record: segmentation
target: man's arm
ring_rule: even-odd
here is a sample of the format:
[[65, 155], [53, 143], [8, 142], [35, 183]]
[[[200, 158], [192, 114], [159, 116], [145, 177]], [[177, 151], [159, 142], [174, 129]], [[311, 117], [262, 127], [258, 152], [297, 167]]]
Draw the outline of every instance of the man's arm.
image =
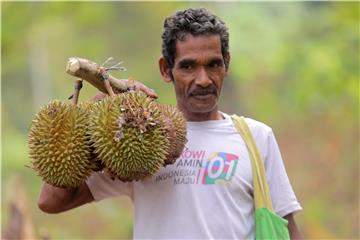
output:
[[299, 231], [294, 218], [293, 213], [289, 214], [284, 217], [288, 222], [288, 228], [290, 236], [290, 239], [294, 240], [297, 239], [303, 239], [303, 238]]
[[58, 213], [69, 210], [93, 201], [94, 199], [86, 183], [84, 183], [80, 186], [76, 188], [61, 188], [55, 187], [46, 183], [44, 183], [41, 190], [40, 196], [38, 202], [38, 207], [43, 211], [47, 213]]
[[[41, 190], [40, 196], [38, 202], [38, 207], [43, 211], [47, 213], [58, 213], [69, 210], [93, 201], [94, 199], [86, 183], [83, 184], [77, 188], [60, 188], [44, 183]], [[132, 80], [132, 84], [134, 88], [134, 90], [143, 92], [147, 95], [152, 98], [157, 98], [157, 94], [151, 89], [146, 86], [140, 82]], [[91, 101], [95, 102], [104, 98], [108, 95], [99, 91], [95, 96], [90, 99]], [[126, 81], [126, 84], [129, 80], [127, 79], [117, 80], [120, 81]]]

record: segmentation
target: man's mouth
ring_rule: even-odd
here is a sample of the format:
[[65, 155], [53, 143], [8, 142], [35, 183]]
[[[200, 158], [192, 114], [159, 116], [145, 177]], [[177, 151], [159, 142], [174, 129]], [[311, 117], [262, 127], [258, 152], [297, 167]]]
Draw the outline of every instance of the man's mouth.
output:
[[211, 93], [207, 93], [203, 94], [199, 94], [191, 95], [193, 98], [201, 100], [207, 99], [211, 97], [215, 97], [215, 94]]
[[198, 87], [194, 89], [190, 92], [190, 97], [191, 97], [198, 100], [207, 100], [213, 98], [214, 98], [217, 96], [217, 92], [215, 86], [213, 85], [203, 88], [201, 87]]

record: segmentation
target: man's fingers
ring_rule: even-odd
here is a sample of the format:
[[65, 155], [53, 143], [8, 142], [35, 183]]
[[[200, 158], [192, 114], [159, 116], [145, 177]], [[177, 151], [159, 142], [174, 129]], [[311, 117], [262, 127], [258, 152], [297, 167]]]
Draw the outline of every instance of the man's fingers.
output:
[[156, 98], [158, 97], [154, 90], [151, 89], [142, 84], [138, 84], [140, 83], [136, 84], [136, 90], [140, 90], [141, 91], [148, 95], [149, 97]]
[[95, 102], [99, 101], [106, 97], [107, 95], [108, 97], [108, 95], [102, 92], [98, 92], [97, 94], [90, 99], [90, 101]]
[[[141, 91], [145, 93], [148, 96], [152, 98], [158, 98], [158, 96], [153, 89], [151, 89], [147, 87], [143, 84], [139, 82], [135, 82], [135, 89], [133, 90]], [[99, 101], [106, 97], [108, 95], [102, 92], [98, 92], [97, 94], [90, 99], [90, 101], [95, 102]]]

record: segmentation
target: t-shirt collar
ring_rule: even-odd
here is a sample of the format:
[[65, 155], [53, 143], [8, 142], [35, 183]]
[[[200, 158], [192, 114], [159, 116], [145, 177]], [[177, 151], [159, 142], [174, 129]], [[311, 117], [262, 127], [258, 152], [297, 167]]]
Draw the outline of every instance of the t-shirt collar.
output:
[[216, 120], [202, 121], [196, 122], [188, 121], [187, 124], [187, 128], [190, 129], [197, 129], [212, 128], [216, 128], [224, 126], [230, 126], [228, 125], [233, 123], [232, 122], [231, 118], [228, 114], [221, 112], [220, 112], [224, 118], [225, 119]]

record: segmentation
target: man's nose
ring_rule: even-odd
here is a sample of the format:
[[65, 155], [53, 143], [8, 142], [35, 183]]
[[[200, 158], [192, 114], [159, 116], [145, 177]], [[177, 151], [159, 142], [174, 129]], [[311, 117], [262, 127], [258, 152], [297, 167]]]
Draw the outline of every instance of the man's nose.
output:
[[210, 85], [211, 83], [211, 81], [205, 68], [201, 67], [198, 72], [195, 82], [198, 86], [199, 85], [203, 87], [206, 87]]

